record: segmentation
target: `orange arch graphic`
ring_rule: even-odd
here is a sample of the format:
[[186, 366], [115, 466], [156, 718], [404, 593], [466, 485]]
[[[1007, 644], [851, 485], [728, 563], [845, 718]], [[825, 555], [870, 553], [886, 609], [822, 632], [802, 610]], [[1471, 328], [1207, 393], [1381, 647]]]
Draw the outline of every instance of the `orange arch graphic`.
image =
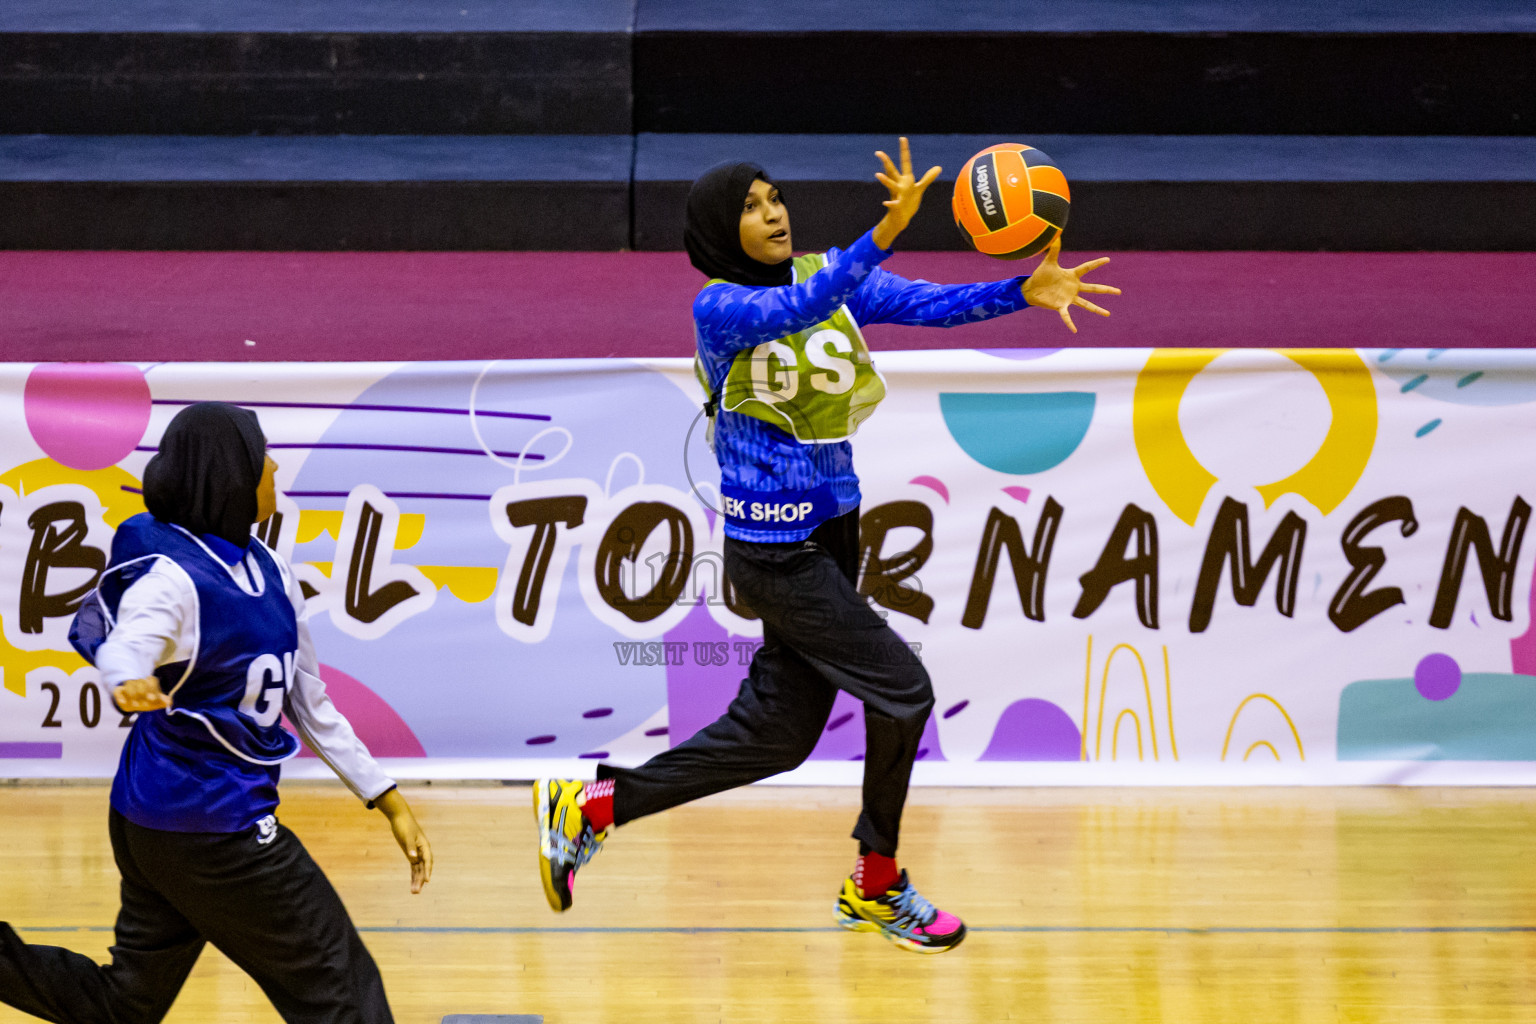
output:
[[[1079, 757], [1081, 761], [1102, 759], [1102, 735], [1107, 702], [1108, 677], [1116, 655], [1125, 650], [1135, 659], [1140, 673], [1146, 705], [1148, 731], [1154, 760], [1160, 760], [1160, 753], [1155, 704], [1151, 689], [1150, 678], [1144, 658], [1134, 646], [1124, 643], [1115, 645], [1105, 660], [1101, 673], [1097, 716], [1093, 712], [1092, 676], [1094, 671], [1093, 650], [1093, 635], [1089, 635], [1086, 643], [1082, 722]], [[1179, 760], [1174, 725], [1170, 660], [1167, 646], [1163, 644], [1165, 719], [1168, 744], [1173, 760]], [[1113, 726], [1111, 740], [1113, 758], [1118, 728], [1126, 709], [1122, 709]], [[1090, 723], [1093, 723], [1094, 741], [1091, 755], [1089, 745]], [[1132, 712], [1138, 723], [1138, 734], [1140, 717]]]
[[[1266, 700], [1277, 709], [1283, 717], [1295, 742], [1300, 760], [1305, 761], [1304, 748], [1294, 721], [1284, 707], [1274, 698], [1268, 694], [1254, 693], [1244, 699], [1234, 712], [1226, 732], [1220, 760], [1226, 761], [1233, 731], [1244, 708], [1254, 700]], [[1245, 762], [1248, 754], [1252, 752], [1252, 746], [1244, 756]], [[1266, 743], [1273, 753], [1273, 746]]]
[[[1121, 643], [1115, 646], [1107, 656], [1101, 677], [1095, 746], [1095, 760], [1102, 757], [1102, 731], [1107, 692], [1108, 676], [1116, 655], [1122, 650], [1130, 652], [1137, 662], [1143, 684], [1148, 718], [1148, 730], [1150, 734], [1154, 760], [1159, 760], [1156, 736], [1155, 713], [1150, 690], [1150, 681], [1143, 658], [1135, 648], [1128, 644]], [[1114, 746], [1114, 732], [1118, 731], [1119, 719], [1117, 718], [1112, 735], [1112, 758]]]
[[1137, 744], [1138, 761], [1144, 760], [1144, 750], [1140, 722], [1138, 717], [1133, 709], [1127, 708], [1122, 710], [1116, 719], [1112, 732], [1112, 760], [1118, 760], [1118, 737], [1120, 726], [1125, 717], [1129, 716], [1134, 724]]

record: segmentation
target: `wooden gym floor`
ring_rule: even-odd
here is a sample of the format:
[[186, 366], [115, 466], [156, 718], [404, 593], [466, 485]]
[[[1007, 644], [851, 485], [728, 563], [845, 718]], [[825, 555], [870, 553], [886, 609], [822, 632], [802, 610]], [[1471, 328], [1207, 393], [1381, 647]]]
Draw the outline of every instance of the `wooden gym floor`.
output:
[[[857, 808], [856, 790], [759, 787], [715, 798], [624, 827], [580, 877], [574, 910], [557, 917], [546, 908], [534, 869], [535, 830], [526, 786], [408, 786], [407, 793], [435, 846], [437, 871], [425, 894], [410, 896], [405, 865], [380, 814], [364, 810], [337, 785], [289, 783], [281, 813], [332, 877], [380, 964], [400, 1024], [437, 1024], [446, 1013], [543, 1014], [547, 1024], [729, 1022], [960, 1024], [999, 1020], [1094, 1022], [1536, 1022], [1536, 799], [1521, 789], [914, 790], [906, 820], [903, 859], [926, 896], [965, 917], [973, 932], [957, 951], [932, 958], [900, 952], [874, 935], [844, 933], [831, 923], [832, 899], [855, 851], [847, 835]], [[116, 876], [105, 832], [107, 789], [97, 785], [0, 786], [0, 913], [28, 938], [104, 956], [116, 907]], [[279, 1020], [256, 987], [210, 948], [167, 1019], [180, 1024], [241, 1024]], [[0, 1006], [0, 1024], [30, 1019]]]

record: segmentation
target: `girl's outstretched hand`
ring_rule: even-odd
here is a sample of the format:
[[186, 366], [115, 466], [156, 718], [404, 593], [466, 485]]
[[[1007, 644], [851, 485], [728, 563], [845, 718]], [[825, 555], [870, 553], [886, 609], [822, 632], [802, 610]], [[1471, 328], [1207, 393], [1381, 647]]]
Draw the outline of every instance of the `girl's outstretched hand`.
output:
[[1075, 305], [1106, 317], [1110, 315], [1108, 311], [1081, 297], [1080, 292], [1102, 293], [1120, 295], [1120, 289], [1106, 285], [1081, 281], [1085, 274], [1108, 263], [1109, 257], [1098, 258], [1073, 268], [1063, 268], [1058, 263], [1061, 241], [1059, 233], [1047, 250], [1040, 264], [1022, 286], [1023, 295], [1028, 304], [1057, 310], [1063, 321], [1074, 334], [1077, 330], [1070, 316], [1070, 308]]
[[924, 192], [942, 171], [938, 166], [931, 167], [920, 180], [914, 177], [908, 139], [902, 136], [899, 141], [899, 169], [884, 151], [876, 151], [884, 166], [883, 172], [877, 172], [875, 177], [890, 192], [890, 198], [885, 201], [886, 213], [874, 230], [874, 240], [881, 249], [889, 249], [897, 236], [909, 223], [919, 208]]

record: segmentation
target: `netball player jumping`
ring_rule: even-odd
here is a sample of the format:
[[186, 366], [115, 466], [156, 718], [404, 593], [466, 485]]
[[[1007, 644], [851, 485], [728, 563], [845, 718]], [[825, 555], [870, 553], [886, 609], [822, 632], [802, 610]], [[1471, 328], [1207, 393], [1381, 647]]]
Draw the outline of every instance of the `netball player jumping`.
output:
[[949, 326], [985, 320], [1035, 305], [1056, 309], [1071, 330], [1070, 306], [1108, 315], [1080, 292], [1119, 293], [1117, 288], [1080, 281], [1105, 258], [1066, 270], [1057, 263], [1059, 237], [1032, 276], [991, 283], [946, 286], [906, 280], [880, 269], [940, 168], [914, 178], [907, 139], [901, 139], [899, 168], [882, 152], [878, 180], [890, 191], [883, 219], [847, 250], [792, 258], [789, 216], [780, 191], [757, 164], [731, 163], [711, 168], [694, 183], [687, 201], [685, 241], [692, 264], [710, 279], [693, 303], [700, 374], [714, 419], [714, 449], [721, 468], [725, 567], [738, 596], [763, 620], [764, 641], [735, 700], [723, 716], [684, 742], [631, 770], [600, 764], [597, 782], [540, 779], [533, 794], [540, 828], [540, 877], [553, 910], [569, 908], [573, 873], [597, 852], [610, 827], [793, 768], [811, 754], [840, 689], [864, 702], [866, 731], [862, 812], [853, 833], [860, 854], [835, 903], [836, 920], [851, 931], [878, 931], [903, 949], [932, 954], [954, 948], [966, 934], [962, 921], [922, 898], [896, 862], [899, 827], [914, 761], [934, 699], [928, 675], [919, 660], [857, 591], [860, 489], [848, 439], [886, 393], [858, 329], [861, 323]]

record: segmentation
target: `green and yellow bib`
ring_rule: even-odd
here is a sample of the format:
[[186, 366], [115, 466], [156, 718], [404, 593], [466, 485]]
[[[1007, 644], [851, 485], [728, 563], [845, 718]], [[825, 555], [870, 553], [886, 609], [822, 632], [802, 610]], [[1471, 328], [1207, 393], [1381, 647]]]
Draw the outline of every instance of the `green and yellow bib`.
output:
[[[876, 369], [859, 327], [845, 304], [828, 319], [802, 331], [739, 352], [733, 360], [718, 395], [718, 407], [760, 419], [790, 433], [801, 443], [830, 443], [851, 437], [886, 395], [885, 382]], [[807, 254], [793, 259], [794, 280], [800, 283], [826, 266], [825, 254]], [[694, 368], [706, 392], [710, 392], [710, 384], [697, 357]], [[717, 279], [706, 283], [705, 288], [724, 282]]]

